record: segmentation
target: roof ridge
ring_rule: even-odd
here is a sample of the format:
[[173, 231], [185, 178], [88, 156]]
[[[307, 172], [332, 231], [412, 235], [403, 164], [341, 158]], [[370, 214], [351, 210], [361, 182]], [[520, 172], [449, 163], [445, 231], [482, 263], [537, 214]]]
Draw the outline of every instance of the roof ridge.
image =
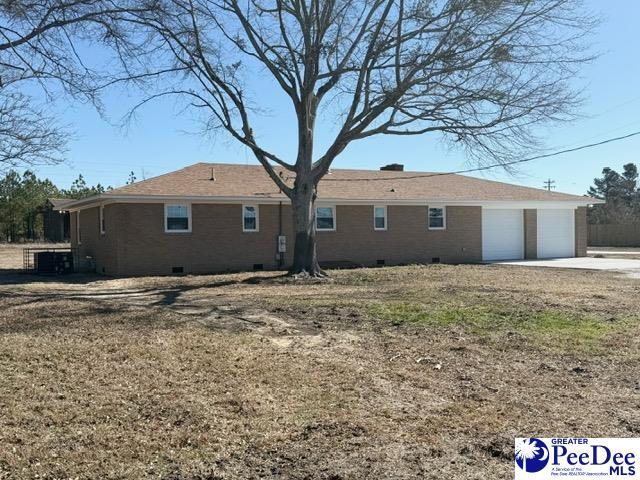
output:
[[[335, 168], [331, 167], [329, 171], [353, 171], [370, 172], [397, 173], [429, 174], [436, 173], [446, 173], [444, 172], [436, 172], [428, 171], [410, 170], [398, 171], [374, 169], [356, 168]], [[260, 164], [243, 164], [235, 163], [213, 162], [199, 162], [191, 166], [199, 165], [216, 166], [245, 167], [258, 168], [262, 169], [264, 167]], [[273, 165], [274, 168], [279, 168], [287, 170], [286, 168], [279, 165]]]
[[176, 173], [199, 165], [204, 164], [204, 162], [196, 162], [198, 163], [191, 164], [177, 170], [175, 170], [147, 178], [140, 181], [134, 182], [130, 184], [126, 184], [111, 190], [104, 192], [104, 194], [112, 194], [121, 190], [129, 187], [135, 185], [137, 186], [156, 179], [166, 176], [171, 175]]

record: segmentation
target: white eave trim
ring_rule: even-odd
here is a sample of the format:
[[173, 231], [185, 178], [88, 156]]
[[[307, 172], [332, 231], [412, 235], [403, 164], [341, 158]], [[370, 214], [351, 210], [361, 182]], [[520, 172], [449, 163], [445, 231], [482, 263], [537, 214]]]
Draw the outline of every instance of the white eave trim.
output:
[[[445, 199], [441, 198], [433, 199], [426, 198], [418, 199], [343, 199], [318, 197], [317, 204], [352, 205], [375, 205], [379, 206], [388, 205], [423, 206], [429, 205], [464, 206], [480, 206], [484, 208], [521, 208], [525, 209], [548, 208], [574, 208], [596, 204], [604, 203], [604, 201], [592, 198], [563, 200], [538, 200], [534, 201], [522, 200], [473, 200]], [[289, 204], [290, 200], [285, 197], [244, 196], [240, 197], [158, 195], [103, 195], [97, 196], [75, 201], [66, 206], [64, 210], [73, 211], [96, 207], [100, 204], [119, 203], [164, 203], [176, 201], [198, 204], [218, 203], [243, 204]]]

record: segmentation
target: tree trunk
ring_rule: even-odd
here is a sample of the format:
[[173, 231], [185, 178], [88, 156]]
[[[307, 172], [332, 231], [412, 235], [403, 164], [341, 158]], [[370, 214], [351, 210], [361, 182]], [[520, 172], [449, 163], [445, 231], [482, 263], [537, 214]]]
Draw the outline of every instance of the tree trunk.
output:
[[316, 196], [315, 191], [315, 186], [310, 182], [298, 182], [298, 178], [291, 199], [295, 239], [293, 263], [289, 271], [290, 275], [303, 275], [313, 277], [327, 277], [326, 273], [320, 268], [318, 261], [316, 245], [315, 200]]
[[296, 108], [298, 123], [298, 154], [296, 162], [296, 177], [293, 190], [290, 194], [292, 209], [295, 239], [293, 263], [289, 273], [293, 275], [299, 275], [322, 278], [328, 275], [320, 268], [317, 255], [316, 240], [316, 213], [315, 209], [316, 191], [316, 181], [312, 169], [313, 161], [314, 127], [318, 100], [313, 93], [313, 87], [305, 88], [301, 101]]

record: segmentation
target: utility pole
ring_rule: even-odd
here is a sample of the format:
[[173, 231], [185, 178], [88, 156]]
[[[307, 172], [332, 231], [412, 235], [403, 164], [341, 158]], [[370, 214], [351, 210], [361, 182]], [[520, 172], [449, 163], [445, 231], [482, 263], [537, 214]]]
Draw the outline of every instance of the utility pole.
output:
[[544, 183], [544, 187], [549, 191], [556, 188], [555, 185], [555, 180], [551, 180], [550, 177], [548, 180], [543, 182]]

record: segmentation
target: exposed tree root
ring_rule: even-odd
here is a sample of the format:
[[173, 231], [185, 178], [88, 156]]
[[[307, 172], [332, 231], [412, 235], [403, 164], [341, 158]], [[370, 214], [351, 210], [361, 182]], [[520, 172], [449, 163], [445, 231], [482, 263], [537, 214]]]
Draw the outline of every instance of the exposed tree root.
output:
[[329, 280], [330, 278], [329, 274], [323, 270], [319, 268], [310, 271], [305, 269], [293, 269], [288, 272], [288, 276], [295, 280]]

